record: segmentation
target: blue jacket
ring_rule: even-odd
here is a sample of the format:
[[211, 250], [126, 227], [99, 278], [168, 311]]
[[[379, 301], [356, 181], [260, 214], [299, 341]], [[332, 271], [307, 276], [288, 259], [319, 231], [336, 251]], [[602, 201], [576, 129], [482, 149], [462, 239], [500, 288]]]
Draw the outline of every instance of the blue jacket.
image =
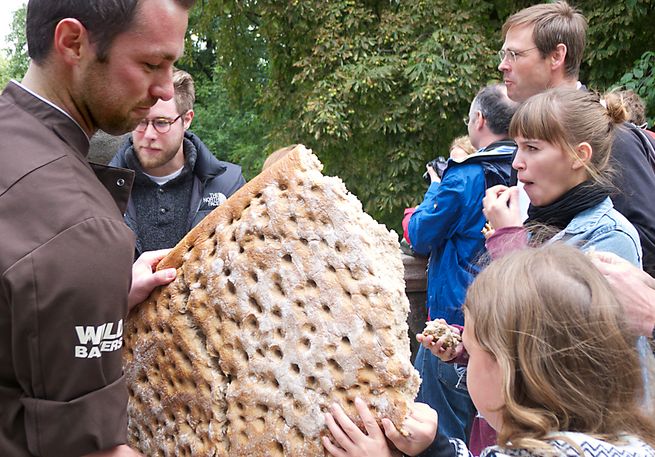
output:
[[[231, 163], [217, 160], [198, 136], [187, 130], [184, 135], [184, 140], [191, 142], [197, 151], [197, 155], [193, 171], [194, 179], [187, 221], [187, 231], [199, 223], [203, 218], [245, 184], [245, 180], [241, 172], [241, 167]], [[134, 154], [132, 139], [130, 138], [121, 147], [110, 163], [111, 166], [135, 169], [128, 164], [138, 162]], [[124, 216], [126, 224], [136, 233], [137, 222], [136, 209], [133, 200], [130, 199]], [[137, 257], [142, 253], [141, 242], [137, 238], [135, 248]], [[138, 173], [142, 170], [134, 170]], [[129, 156], [133, 160], [128, 160]]]
[[637, 230], [622, 214], [615, 210], [611, 199], [608, 197], [599, 204], [576, 215], [566, 227], [548, 242], [560, 241], [576, 246], [585, 251], [594, 250], [614, 253], [635, 265], [641, 267], [642, 263], [642, 248]]
[[430, 255], [428, 267], [427, 306], [429, 319], [444, 318], [448, 323], [463, 325], [463, 314], [461, 310], [467, 288], [479, 270], [475, 263], [484, 252], [484, 237], [481, 231], [486, 221], [482, 213], [482, 200], [488, 186], [501, 183], [508, 184], [512, 157], [515, 147], [511, 142], [495, 143], [460, 162], [449, 160], [441, 183], [431, 183], [422, 202], [410, 218], [408, 230], [413, 249], [419, 254]]

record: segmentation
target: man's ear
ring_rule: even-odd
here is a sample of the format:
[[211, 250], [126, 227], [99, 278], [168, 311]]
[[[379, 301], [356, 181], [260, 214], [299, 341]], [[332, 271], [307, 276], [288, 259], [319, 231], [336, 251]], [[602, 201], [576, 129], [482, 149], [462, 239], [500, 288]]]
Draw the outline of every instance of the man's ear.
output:
[[65, 18], [58, 23], [55, 29], [53, 46], [53, 50], [67, 63], [71, 65], [77, 65], [83, 55], [91, 49], [89, 41], [88, 31], [79, 20], [71, 18]]
[[561, 68], [563, 69], [565, 65], [565, 61], [568, 50], [566, 44], [560, 43], [556, 46], [555, 50], [550, 53], [551, 67], [554, 71]]
[[183, 121], [185, 130], [188, 130], [190, 126], [195, 114], [193, 109], [190, 109], [183, 117]]
[[592, 153], [592, 148], [590, 144], [586, 142], [581, 142], [575, 149], [575, 153], [578, 160], [574, 161], [572, 166], [574, 170], [582, 168], [591, 161]]
[[483, 114], [480, 110], [476, 110], [476, 117], [474, 121], [474, 125], [475, 129], [479, 131], [483, 129], [486, 124], [486, 119]]

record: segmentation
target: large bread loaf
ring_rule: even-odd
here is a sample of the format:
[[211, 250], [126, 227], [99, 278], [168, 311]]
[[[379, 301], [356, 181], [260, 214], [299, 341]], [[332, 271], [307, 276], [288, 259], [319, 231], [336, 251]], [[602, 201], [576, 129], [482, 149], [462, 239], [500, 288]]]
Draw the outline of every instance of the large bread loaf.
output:
[[301, 145], [246, 185], [193, 229], [158, 267], [177, 267], [177, 277], [171, 284], [156, 291], [131, 314], [126, 325], [125, 370], [129, 388], [129, 441], [147, 456], [324, 456], [320, 435], [327, 433], [323, 414], [333, 401], [341, 404], [352, 418], [357, 417], [353, 402], [356, 395], [366, 400], [379, 418], [390, 417], [399, 428], [421, 382], [411, 364], [406, 320], [409, 307], [404, 291], [403, 269], [396, 237], [362, 211], [361, 205], [338, 178], [322, 176], [319, 159]]

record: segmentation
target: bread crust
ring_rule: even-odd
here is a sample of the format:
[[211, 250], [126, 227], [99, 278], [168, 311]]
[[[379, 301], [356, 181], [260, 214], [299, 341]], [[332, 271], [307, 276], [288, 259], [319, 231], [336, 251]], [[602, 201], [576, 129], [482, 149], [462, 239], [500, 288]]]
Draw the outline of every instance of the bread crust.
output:
[[358, 395], [370, 405], [378, 420], [387, 416], [400, 428], [421, 381], [411, 364], [406, 319], [410, 307], [404, 292], [403, 268], [397, 238], [363, 212], [360, 203], [337, 178], [323, 176], [318, 158], [301, 145], [248, 183], [202, 221], [163, 259], [158, 268], [177, 268], [177, 278], [169, 285], [157, 290], [129, 316], [126, 326], [125, 370], [130, 392], [128, 411], [130, 443], [147, 455], [240, 456], [264, 455], [307, 456], [325, 455], [319, 437], [327, 432], [323, 414], [335, 400], [342, 405], [351, 418], [357, 418], [353, 400]]

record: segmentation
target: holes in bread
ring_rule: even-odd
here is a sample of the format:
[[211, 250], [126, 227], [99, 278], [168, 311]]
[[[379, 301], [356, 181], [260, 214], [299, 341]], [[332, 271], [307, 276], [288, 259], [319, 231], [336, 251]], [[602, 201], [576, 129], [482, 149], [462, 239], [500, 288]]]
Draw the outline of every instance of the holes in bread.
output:
[[228, 292], [232, 295], [236, 295], [237, 289], [236, 291], [236, 287], [230, 278], [227, 280], [227, 284]]
[[292, 258], [290, 254], [287, 254], [283, 256], [282, 259], [284, 262], [291, 263], [293, 262]]
[[336, 379], [341, 379], [344, 371], [343, 369], [335, 359], [331, 358], [330, 357], [327, 361], [329, 369], [333, 377], [338, 378]]
[[263, 416], [264, 416], [269, 412], [269, 408], [268, 405], [261, 403], [257, 403], [255, 406], [256, 411], [258, 415]]
[[262, 418], [257, 418], [252, 421], [251, 421], [249, 425], [253, 427], [254, 431], [258, 434], [262, 434], [265, 430], [265, 420]]
[[243, 447], [247, 446], [250, 440], [245, 430], [243, 430], [238, 433], [237, 437], [238, 445], [242, 447]]
[[283, 444], [277, 441], [273, 441], [270, 448], [271, 457], [284, 457], [284, 448]]
[[282, 311], [278, 305], [274, 305], [271, 310], [271, 314], [280, 321], [282, 318]]
[[285, 292], [282, 285], [282, 279], [279, 273], [274, 273], [272, 277], [272, 278], [274, 285], [274, 291], [281, 296], [284, 297], [286, 296]]
[[293, 403], [293, 409], [295, 410], [296, 414], [300, 414], [300, 415], [304, 414], [305, 410], [305, 405], [304, 407], [303, 403], [298, 400], [294, 400]]
[[258, 332], [259, 328], [259, 322], [257, 318], [253, 315], [251, 314], [245, 318], [244, 323], [245, 328], [252, 333]]
[[348, 353], [352, 351], [352, 345], [350, 339], [346, 336], [345, 336], [340, 340], [338, 351], [341, 353]]
[[271, 354], [272, 354], [274, 358], [278, 360], [282, 360], [284, 355], [283, 352], [279, 346], [275, 345], [270, 347]]
[[263, 309], [256, 298], [250, 295], [249, 300], [249, 304], [250, 308], [256, 312], [257, 314], [261, 314], [263, 313]]
[[275, 329], [275, 334], [278, 339], [282, 339], [283, 340], [285, 338], [286, 332], [284, 328], [280, 327], [279, 327]]
[[301, 352], [308, 351], [311, 349], [311, 342], [309, 338], [303, 337], [300, 341], [298, 347]]
[[366, 320], [364, 321], [365, 325], [365, 331], [369, 337], [373, 336], [375, 334], [375, 330], [374, 326], [368, 321]]
[[308, 279], [307, 282], [307, 286], [311, 288], [318, 288], [318, 286], [315, 280], [313, 279]]
[[317, 329], [316, 325], [312, 323], [307, 323], [303, 325], [302, 330], [307, 333], [313, 334], [316, 333]]
[[313, 388], [317, 387], [318, 383], [317, 382], [317, 378], [314, 376], [308, 376], [306, 379], [306, 384], [309, 388]]
[[295, 363], [291, 363], [290, 366], [292, 372], [296, 374], [300, 374], [300, 369], [299, 365]]
[[321, 307], [322, 310], [324, 315], [326, 315], [326, 317], [331, 316], [332, 311], [331, 310], [329, 305], [327, 304], [323, 304]]

